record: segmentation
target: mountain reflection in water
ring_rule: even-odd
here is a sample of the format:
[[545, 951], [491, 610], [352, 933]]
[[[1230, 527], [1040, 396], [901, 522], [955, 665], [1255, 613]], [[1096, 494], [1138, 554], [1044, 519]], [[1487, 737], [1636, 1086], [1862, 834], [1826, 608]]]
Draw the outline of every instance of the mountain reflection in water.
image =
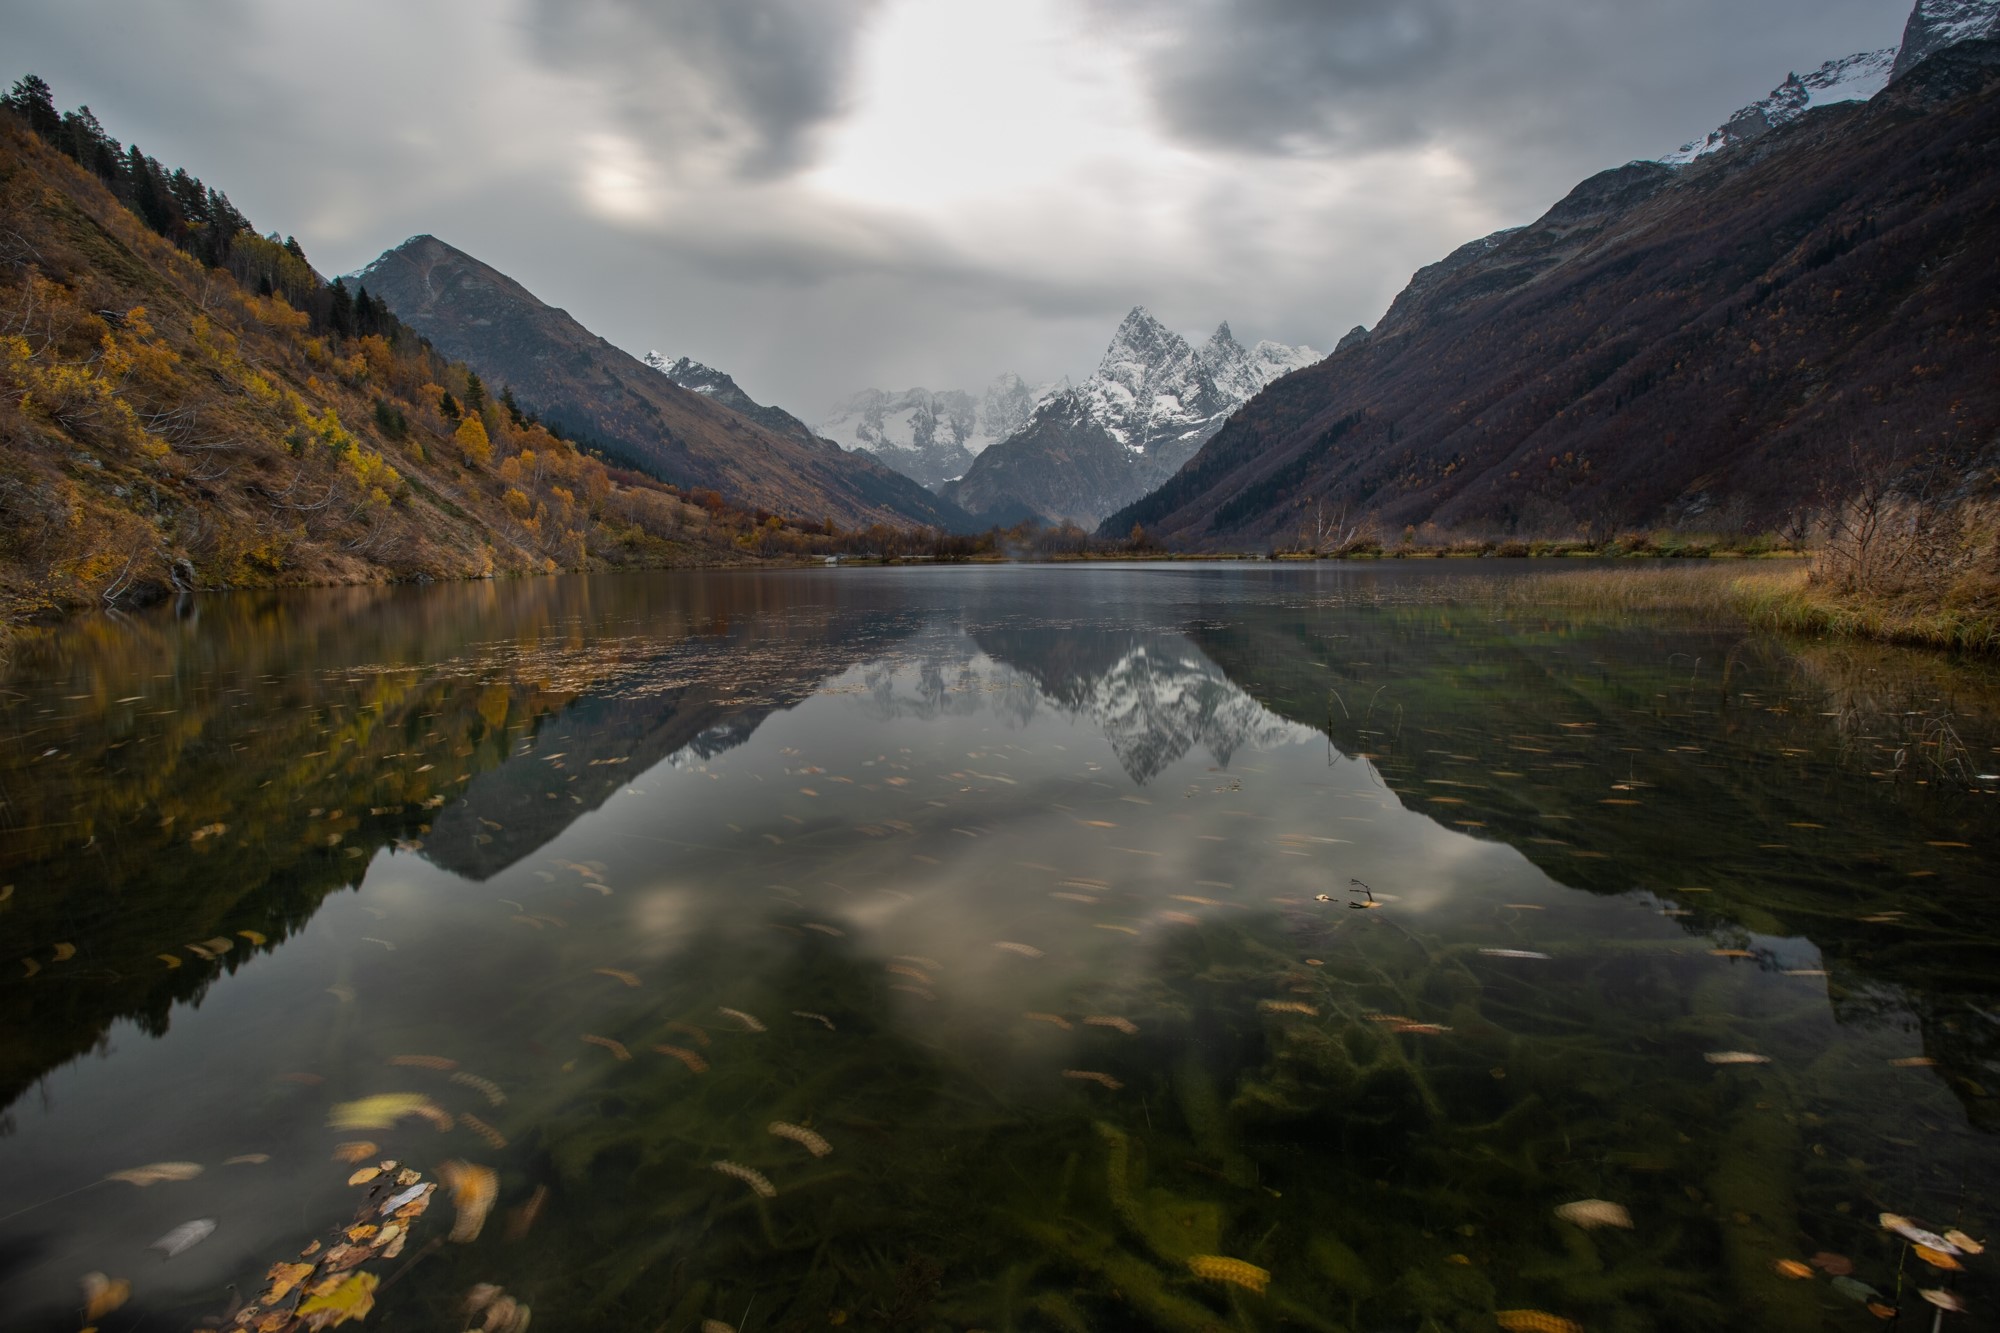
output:
[[[1896, 1258], [1869, 1221], [1885, 1209], [1976, 1228], [1993, 1220], [1999, 908], [1992, 886], [1997, 683], [1991, 670], [1882, 649], [1787, 644], [1693, 624], [1442, 605], [1426, 572], [1134, 566], [631, 576], [199, 599], [149, 615], [80, 621], [22, 641], [0, 707], [0, 922], [16, 963], [0, 986], [1, 1178], [0, 1310], [54, 1326], [82, 1272], [134, 1270], [146, 1242], [192, 1216], [221, 1217], [216, 1236], [140, 1282], [133, 1310], [185, 1326], [343, 1208], [325, 1105], [413, 1085], [385, 1059], [430, 1048], [508, 1087], [500, 1148], [397, 1131], [412, 1162], [461, 1154], [498, 1166], [509, 1202], [538, 1184], [556, 1192], [545, 1255], [450, 1249], [402, 1299], [439, 1313], [473, 1280], [541, 1290], [537, 1318], [613, 1321], [655, 1310], [734, 1318], [752, 1292], [801, 1327], [847, 1309], [861, 1327], [932, 1321], [1342, 1327], [1481, 1318], [1512, 1303], [1684, 1328], [1743, 1313], [1773, 1329], [1870, 1318], [1853, 1302], [1767, 1288], [1773, 1261], [1838, 1249], [1890, 1291]], [[693, 1085], [641, 1067], [667, 1026], [715, 1028], [717, 1006], [763, 1013], [775, 1062], [730, 1071], [726, 1022]], [[1633, 1201], [1656, 1217], [1626, 1259], [1566, 1254], [1543, 1194]], [[826, 1211], [806, 1215], [761, 1135], [771, 1119], [812, 1124], [837, 1143]], [[147, 1160], [222, 1161], [247, 1149], [272, 1161], [120, 1198], [84, 1185]], [[1275, 1274], [1267, 1306], [1190, 1277], [1190, 1255], [1235, 1255]], [[767, 1216], [707, 1182], [717, 1156], [772, 1170], [785, 1191]], [[1743, 1042], [1777, 1058], [1770, 1071], [1717, 1074], [1700, 1056]], [[634, 1066], [579, 1057], [577, 1032], [617, 1039]], [[1381, 891], [1377, 911], [1345, 911], [1350, 879]]]

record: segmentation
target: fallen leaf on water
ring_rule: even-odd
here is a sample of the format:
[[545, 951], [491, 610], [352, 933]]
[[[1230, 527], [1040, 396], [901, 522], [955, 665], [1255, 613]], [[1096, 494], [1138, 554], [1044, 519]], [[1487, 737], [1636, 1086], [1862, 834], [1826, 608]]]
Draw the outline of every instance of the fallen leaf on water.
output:
[[81, 1280], [85, 1302], [85, 1320], [93, 1322], [123, 1306], [131, 1295], [131, 1283], [125, 1279], [111, 1279], [101, 1272], [89, 1272]]
[[347, 1141], [336, 1146], [333, 1155], [335, 1161], [351, 1164], [374, 1156], [378, 1149], [373, 1141]]
[[1914, 1068], [1933, 1067], [1938, 1063], [1936, 1059], [1926, 1056], [1916, 1056], [1892, 1059], [1888, 1062], [1892, 1068]]
[[508, 1147], [508, 1140], [497, 1128], [481, 1120], [470, 1112], [463, 1112], [458, 1118], [462, 1125], [497, 1151]]
[[477, 1238], [497, 1197], [498, 1177], [492, 1169], [453, 1158], [440, 1164], [436, 1171], [451, 1193], [456, 1215], [449, 1237], [453, 1242], [468, 1243]]
[[1512, 1333], [1583, 1333], [1582, 1324], [1542, 1311], [1522, 1309], [1497, 1311], [1494, 1318], [1500, 1327]]
[[1837, 1277], [1849, 1275], [1853, 1272], [1853, 1262], [1846, 1257], [1833, 1252], [1821, 1251], [1812, 1256], [1811, 1263], [1829, 1275]]
[[147, 1247], [162, 1250], [167, 1259], [171, 1259], [207, 1239], [216, 1229], [216, 1222], [212, 1219], [196, 1219], [177, 1226]]
[[1985, 1246], [1962, 1231], [1954, 1229], [1944, 1232], [1944, 1238], [1959, 1251], [1966, 1254], [1975, 1255], [1983, 1253]]
[[422, 1068], [439, 1071], [449, 1071], [458, 1068], [458, 1061], [447, 1057], [424, 1055], [398, 1055], [389, 1057], [387, 1063], [393, 1066]]
[[1941, 1289], [1920, 1289], [1919, 1294], [1923, 1299], [1942, 1310], [1958, 1313], [1968, 1312], [1968, 1307], [1955, 1293]]
[[1243, 1287], [1259, 1295], [1265, 1294], [1271, 1275], [1269, 1271], [1240, 1260], [1216, 1255], [1195, 1255], [1188, 1259], [1189, 1270], [1196, 1276], [1208, 1280], [1222, 1282]]
[[170, 968], [178, 968], [183, 965], [182, 960], [177, 956], [163, 953], [156, 956]]
[[549, 1196], [547, 1185], [537, 1185], [527, 1202], [514, 1208], [509, 1211], [505, 1238], [510, 1241], [517, 1241], [525, 1238], [537, 1219]]
[[593, 970], [597, 974], [612, 978], [621, 982], [628, 987], [636, 988], [641, 985], [641, 980], [637, 975], [629, 971], [607, 967], [600, 967]]
[[76, 946], [72, 943], [63, 942], [54, 944], [52, 961], [57, 962], [67, 961], [74, 957], [76, 952]]
[[742, 1181], [761, 1197], [768, 1198], [776, 1197], [777, 1191], [763, 1174], [753, 1169], [731, 1161], [720, 1160], [711, 1163], [711, 1168], [717, 1172], [731, 1176]]
[[1028, 1012], [1023, 1016], [1030, 1021], [1043, 1022], [1064, 1030], [1072, 1030], [1072, 1025], [1068, 1020], [1057, 1014], [1044, 1012]]
[[1813, 1270], [1808, 1264], [1792, 1259], [1774, 1260], [1773, 1269], [1781, 1277], [1795, 1280], [1810, 1279], [1813, 1275]]
[[1898, 1313], [1897, 1308], [1878, 1301], [1871, 1300], [1866, 1303], [1865, 1308], [1873, 1315], [1879, 1319], [1886, 1320], [1894, 1318]]
[[1912, 1248], [1916, 1256], [1931, 1266], [1945, 1271], [1962, 1271], [1963, 1265], [1948, 1252], [1922, 1244], [1913, 1244]]
[[272, 1265], [265, 1276], [271, 1285], [259, 1299], [262, 1304], [268, 1306], [279, 1302], [296, 1286], [314, 1271], [314, 1265], [307, 1263], [290, 1263], [281, 1261]]
[[1111, 1028], [1127, 1035], [1136, 1035], [1139, 1029], [1136, 1024], [1121, 1016], [1109, 1015], [1094, 1015], [1084, 1018], [1085, 1025]]
[[368, 1183], [382, 1174], [381, 1168], [372, 1166], [355, 1171], [347, 1180], [348, 1186], [353, 1186]]
[[261, 946], [267, 943], [267, 936], [255, 930], [243, 929], [235, 932], [241, 937], [247, 940], [254, 946]]
[[1891, 1213], [1882, 1213], [1878, 1219], [1879, 1225], [1884, 1229], [1900, 1235], [1915, 1245], [1948, 1254], [1957, 1253], [1957, 1246], [1946, 1238], [1918, 1226], [1908, 1218]]
[[1044, 956], [1043, 951], [1033, 946], [1024, 943], [1009, 941], [1000, 941], [994, 943], [993, 947], [999, 950], [1013, 953], [1026, 958], [1038, 959]]
[[41, 965], [38, 961], [32, 958], [22, 958], [21, 961], [25, 968], [24, 979], [33, 977], [42, 970]]
[[746, 1031], [761, 1033], [767, 1031], [765, 1025], [753, 1016], [742, 1011], [730, 1008], [722, 1007], [717, 1011], [724, 1015], [738, 1020]]
[[161, 1162], [110, 1173], [105, 1179], [126, 1181], [142, 1188], [165, 1181], [186, 1181], [199, 1176], [205, 1168], [193, 1162], [170, 1161]]
[[351, 1320], [364, 1318], [374, 1307], [374, 1292], [380, 1280], [374, 1273], [352, 1272], [343, 1276], [331, 1277], [314, 1289], [314, 1293], [299, 1305], [297, 1313], [307, 1328], [318, 1329], [337, 1326]]
[[1607, 1226], [1632, 1229], [1634, 1225], [1628, 1210], [1624, 1205], [1599, 1199], [1586, 1199], [1564, 1204], [1554, 1209], [1555, 1216], [1585, 1229]]
[[773, 1121], [768, 1126], [769, 1133], [798, 1143], [816, 1157], [824, 1157], [832, 1151], [831, 1146], [826, 1139], [810, 1129], [790, 1123]]
[[653, 1048], [656, 1052], [678, 1059], [692, 1072], [698, 1074], [706, 1072], [709, 1067], [707, 1060], [695, 1051], [685, 1048], [661, 1043]]
[[443, 1113], [431, 1099], [420, 1094], [386, 1093], [336, 1105], [329, 1109], [328, 1126], [336, 1130], [390, 1129], [401, 1119], [410, 1116], [419, 1116], [436, 1121], [435, 1117]]
[[1765, 1064], [1770, 1063], [1769, 1057], [1744, 1051], [1721, 1051], [1705, 1053], [1704, 1058], [1708, 1063], [1720, 1065]]
[[1062, 1071], [1062, 1077], [1074, 1080], [1095, 1082], [1112, 1091], [1120, 1090], [1124, 1086], [1121, 1081], [1107, 1074], [1096, 1071], [1068, 1069]]
[[586, 1043], [598, 1046], [611, 1052], [619, 1061], [628, 1061], [632, 1058], [629, 1049], [617, 1040], [593, 1034], [583, 1034], [580, 1039]]

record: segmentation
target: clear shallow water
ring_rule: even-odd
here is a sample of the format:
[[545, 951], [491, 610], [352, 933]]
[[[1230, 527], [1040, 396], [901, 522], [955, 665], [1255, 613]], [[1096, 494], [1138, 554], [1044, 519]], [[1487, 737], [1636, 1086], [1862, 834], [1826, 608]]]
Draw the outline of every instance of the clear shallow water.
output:
[[[389, 1262], [372, 1327], [443, 1329], [474, 1282], [503, 1283], [545, 1328], [1148, 1328], [1493, 1329], [1496, 1311], [1539, 1310], [1597, 1329], [1880, 1327], [1828, 1274], [1788, 1281], [1772, 1265], [1832, 1253], [1922, 1328], [1938, 1277], [1874, 1224], [1885, 1209], [1987, 1238], [1999, 1213], [1994, 1012], [2000, 977], [1994, 785], [1955, 777], [2000, 767], [1993, 672], [1885, 650], [1787, 644], [1693, 624], [1440, 606], [1431, 569], [1117, 567], [670, 575], [208, 599], [143, 617], [81, 621], [20, 650], [0, 705], [0, 1013], [0, 1307], [10, 1327], [74, 1327], [86, 1271], [133, 1282], [103, 1329], [191, 1327], [355, 1209], [335, 1146], [361, 1138], [428, 1175], [449, 1158], [496, 1169], [499, 1205], [482, 1236]], [[335, 1106], [383, 1093], [419, 1094], [444, 1113], [362, 1133], [328, 1127]], [[1582, 1230], [1553, 1211], [1586, 1198], [1623, 1204], [1635, 1225]], [[168, 1261], [147, 1245], [188, 1220], [215, 1219], [213, 1235]], [[1269, 1272], [1264, 1293], [1196, 1273], [1205, 1255]], [[1951, 1283], [1978, 1312], [2000, 1297], [1981, 1257]], [[202, 1173], [141, 1188], [105, 1175], [167, 1160]], [[506, 1214], [542, 1196], [526, 1238], [509, 1240]], [[770, 1124], [806, 1126], [832, 1147], [820, 1158]], [[716, 1161], [762, 1173], [768, 1200]]]

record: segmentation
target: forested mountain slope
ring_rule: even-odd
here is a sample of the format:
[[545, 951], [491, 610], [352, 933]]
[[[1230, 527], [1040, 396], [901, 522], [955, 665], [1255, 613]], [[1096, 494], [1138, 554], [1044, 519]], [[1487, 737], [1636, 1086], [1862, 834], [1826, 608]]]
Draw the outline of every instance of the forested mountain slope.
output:
[[319, 278], [296, 243], [259, 235], [223, 194], [112, 139], [85, 109], [59, 115], [47, 85], [29, 76], [0, 107], [0, 627], [41, 611], [140, 599], [169, 590], [447, 578], [633, 563], [693, 563], [814, 549], [832, 542], [815, 510], [811, 532], [704, 491], [685, 494], [645, 476], [616, 472], [546, 427], [502, 385], [489, 388], [400, 323], [376, 296]]
[[961, 513], [911, 480], [870, 459], [847, 453], [830, 441], [781, 433], [703, 394], [691, 391], [593, 333], [565, 311], [548, 305], [507, 275], [430, 235], [420, 235], [385, 253], [356, 276], [410, 326], [491, 379], [508, 382], [550, 418], [589, 435], [607, 456], [670, 483], [716, 489], [737, 502], [812, 519], [829, 518], [844, 526], [930, 524], [964, 531], [969, 525]]
[[1747, 143], [1678, 168], [1638, 162], [1590, 178], [1535, 223], [1475, 241], [1417, 275], [1371, 334], [1254, 398], [1170, 482], [1106, 520], [1102, 532], [1122, 535], [1138, 522], [1156, 539], [1197, 548], [1321, 542], [1372, 524], [1381, 533], [1432, 522], [1445, 530], [1526, 533], [1691, 521], [1749, 528], [1776, 523], [1854, 470], [1885, 476], [1924, 463], [1945, 481], [1972, 485], [1993, 469], [2000, 405], [2000, 43], [1979, 39], [1933, 54], [1870, 101], [1816, 109]]

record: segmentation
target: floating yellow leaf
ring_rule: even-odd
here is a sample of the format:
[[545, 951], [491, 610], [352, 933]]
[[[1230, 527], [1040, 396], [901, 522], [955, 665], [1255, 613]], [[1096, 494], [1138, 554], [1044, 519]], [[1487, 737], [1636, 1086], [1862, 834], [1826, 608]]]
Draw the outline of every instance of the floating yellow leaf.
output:
[[497, 1197], [498, 1178], [493, 1169], [454, 1159], [440, 1164], [436, 1172], [451, 1192], [456, 1215], [449, 1237], [453, 1242], [468, 1243], [477, 1238]]
[[125, 1279], [111, 1279], [101, 1272], [89, 1272], [81, 1279], [85, 1301], [85, 1319], [93, 1322], [123, 1306], [131, 1296], [131, 1283]]
[[364, 1160], [375, 1155], [378, 1150], [377, 1145], [371, 1141], [349, 1141], [338, 1144], [333, 1153], [334, 1160], [345, 1163], [352, 1163]]
[[1963, 1270], [1963, 1265], [1949, 1253], [1923, 1244], [1913, 1244], [1912, 1249], [1917, 1256], [1926, 1263], [1941, 1270], [1958, 1271]]
[[1983, 1253], [1985, 1246], [1962, 1231], [1953, 1229], [1944, 1232], [1944, 1238], [1960, 1251], [1967, 1254], [1976, 1255]]
[[592, 1034], [584, 1034], [580, 1040], [601, 1047], [609, 1051], [620, 1061], [628, 1061], [632, 1058], [628, 1048], [622, 1043], [614, 1039]]
[[268, 1306], [282, 1300], [290, 1291], [314, 1271], [314, 1265], [307, 1263], [288, 1263], [282, 1261], [272, 1265], [266, 1276], [272, 1285], [260, 1297], [261, 1303]]
[[330, 1278], [298, 1307], [297, 1314], [306, 1327], [313, 1329], [334, 1327], [353, 1319], [363, 1319], [374, 1307], [374, 1293], [379, 1281], [376, 1275], [363, 1272], [354, 1272], [338, 1278]]
[[267, 936], [260, 932], [248, 929], [244, 929], [235, 932], [241, 937], [247, 940], [254, 946], [261, 946], [267, 943]]
[[1209, 1280], [1223, 1282], [1243, 1287], [1259, 1295], [1265, 1294], [1271, 1275], [1268, 1271], [1238, 1259], [1211, 1255], [1197, 1255], [1189, 1258], [1188, 1265], [1193, 1275]]
[[358, 1170], [349, 1176], [347, 1183], [350, 1187], [369, 1183], [382, 1174], [380, 1167], [368, 1167]]
[[176, 955], [164, 954], [155, 955], [170, 968], [178, 968], [183, 965], [181, 960]]
[[328, 1127], [340, 1130], [391, 1129], [398, 1120], [410, 1116], [422, 1116], [433, 1120], [442, 1113], [431, 1099], [420, 1094], [387, 1093], [335, 1105], [329, 1111]]
[[1813, 1276], [1813, 1269], [1807, 1264], [1793, 1259], [1782, 1259], [1774, 1262], [1773, 1269], [1779, 1276], [1794, 1280], [1809, 1279]]
[[201, 1165], [190, 1162], [169, 1161], [150, 1164], [109, 1174], [105, 1179], [125, 1181], [140, 1187], [147, 1187], [153, 1184], [168, 1181], [186, 1181], [199, 1176], [204, 1169]]
[[1540, 1310], [1499, 1310], [1494, 1316], [1500, 1327], [1512, 1333], [1583, 1333], [1582, 1324]]
[[66, 962], [76, 955], [76, 946], [72, 943], [60, 942], [53, 946], [53, 962]]

